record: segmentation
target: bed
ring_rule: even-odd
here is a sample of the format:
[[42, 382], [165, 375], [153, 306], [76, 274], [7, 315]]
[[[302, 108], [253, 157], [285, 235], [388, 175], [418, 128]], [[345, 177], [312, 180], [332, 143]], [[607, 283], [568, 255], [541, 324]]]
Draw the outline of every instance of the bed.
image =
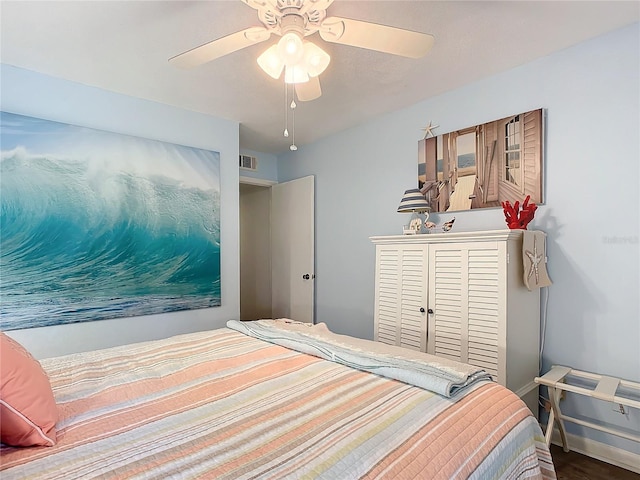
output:
[[334, 334], [322, 324], [313, 326], [283, 319], [251, 322], [230, 321], [226, 328], [176, 336], [172, 338], [41, 360], [40, 364], [48, 376], [58, 411], [55, 445], [23, 448], [3, 445], [0, 450], [0, 476], [3, 480], [26, 479], [302, 479], [439, 479], [462, 478], [492, 479], [555, 478], [551, 457], [538, 423], [520, 398], [471, 367], [419, 353]]

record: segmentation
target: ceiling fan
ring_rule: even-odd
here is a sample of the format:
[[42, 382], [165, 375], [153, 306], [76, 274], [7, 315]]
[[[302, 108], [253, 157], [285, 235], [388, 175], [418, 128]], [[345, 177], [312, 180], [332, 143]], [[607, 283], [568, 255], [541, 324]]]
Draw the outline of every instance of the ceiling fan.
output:
[[389, 26], [339, 17], [327, 17], [326, 10], [334, 0], [240, 0], [256, 10], [262, 26], [248, 28], [201, 45], [169, 59], [170, 64], [185, 68], [195, 67], [255, 44], [267, 41], [272, 34], [282, 37], [277, 45], [273, 45], [258, 58], [258, 63], [265, 72], [277, 79], [285, 72], [285, 83], [294, 84], [298, 100], [307, 101], [317, 98], [322, 94], [318, 77], [329, 64], [330, 58], [323, 50], [304, 38], [317, 32], [324, 41], [368, 49], [411, 58], [420, 58], [429, 51], [435, 39], [431, 35]]

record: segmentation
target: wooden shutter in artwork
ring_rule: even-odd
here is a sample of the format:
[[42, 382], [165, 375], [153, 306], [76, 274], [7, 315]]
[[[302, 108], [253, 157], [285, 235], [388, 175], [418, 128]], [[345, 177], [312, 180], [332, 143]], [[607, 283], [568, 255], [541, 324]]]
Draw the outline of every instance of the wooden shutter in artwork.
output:
[[426, 310], [426, 278], [427, 260], [426, 255], [427, 247], [424, 245], [382, 246], [377, 247], [377, 257], [375, 313], [375, 340], [383, 343], [400, 346], [426, 352], [426, 313], [420, 311], [421, 307]]
[[466, 325], [461, 324], [466, 315], [466, 302], [463, 301], [466, 296], [466, 286], [463, 281], [465, 275], [465, 267], [463, 255], [466, 256], [465, 244], [444, 244], [430, 247], [429, 296], [429, 307], [434, 311], [429, 317], [429, 353], [460, 361], [462, 361], [463, 351], [463, 337], [466, 333]]
[[531, 192], [531, 201], [537, 203], [542, 203], [541, 180], [542, 173], [541, 168], [542, 162], [540, 161], [542, 153], [542, 109], [532, 111], [528, 112], [523, 115], [523, 142], [522, 163], [524, 170], [523, 174], [524, 180], [524, 192]]
[[468, 250], [468, 354], [467, 363], [483, 368], [497, 380], [498, 370], [499, 320], [502, 307], [500, 302], [504, 281], [500, 279], [501, 274], [498, 244], [488, 242]]
[[485, 202], [490, 201], [498, 202], [499, 198], [499, 182], [503, 175], [502, 168], [503, 163], [500, 156], [503, 148], [498, 140], [498, 131], [496, 122], [492, 122], [484, 125], [484, 135], [485, 149], [483, 153], [485, 160], [484, 170], [485, 172], [485, 178], [483, 186], [486, 190], [485, 195], [486, 195]]

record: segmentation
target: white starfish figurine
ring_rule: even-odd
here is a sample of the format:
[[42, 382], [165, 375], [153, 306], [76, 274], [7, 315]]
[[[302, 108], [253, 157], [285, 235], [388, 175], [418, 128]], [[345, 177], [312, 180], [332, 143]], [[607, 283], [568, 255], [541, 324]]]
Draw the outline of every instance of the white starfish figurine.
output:
[[533, 251], [525, 250], [525, 253], [530, 260], [531, 264], [528, 274], [528, 280], [535, 272], [536, 284], [540, 283], [539, 282], [539, 265], [542, 260], [542, 254], [538, 254], [537, 250], [537, 246], [535, 237], [534, 236]]
[[432, 124], [431, 120], [427, 126], [421, 129], [425, 131], [424, 138], [425, 139], [426, 139], [430, 136], [433, 137], [435, 136], [432, 131], [434, 129], [439, 127], [439, 125], [432, 125]]

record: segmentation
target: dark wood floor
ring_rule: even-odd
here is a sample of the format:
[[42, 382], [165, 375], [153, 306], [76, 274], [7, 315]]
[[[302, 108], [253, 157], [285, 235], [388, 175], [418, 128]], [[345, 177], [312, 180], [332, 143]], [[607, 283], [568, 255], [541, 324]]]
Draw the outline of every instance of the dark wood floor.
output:
[[597, 460], [572, 451], [565, 453], [561, 447], [552, 444], [550, 448], [558, 480], [640, 480], [640, 475], [625, 469], [603, 462]]

